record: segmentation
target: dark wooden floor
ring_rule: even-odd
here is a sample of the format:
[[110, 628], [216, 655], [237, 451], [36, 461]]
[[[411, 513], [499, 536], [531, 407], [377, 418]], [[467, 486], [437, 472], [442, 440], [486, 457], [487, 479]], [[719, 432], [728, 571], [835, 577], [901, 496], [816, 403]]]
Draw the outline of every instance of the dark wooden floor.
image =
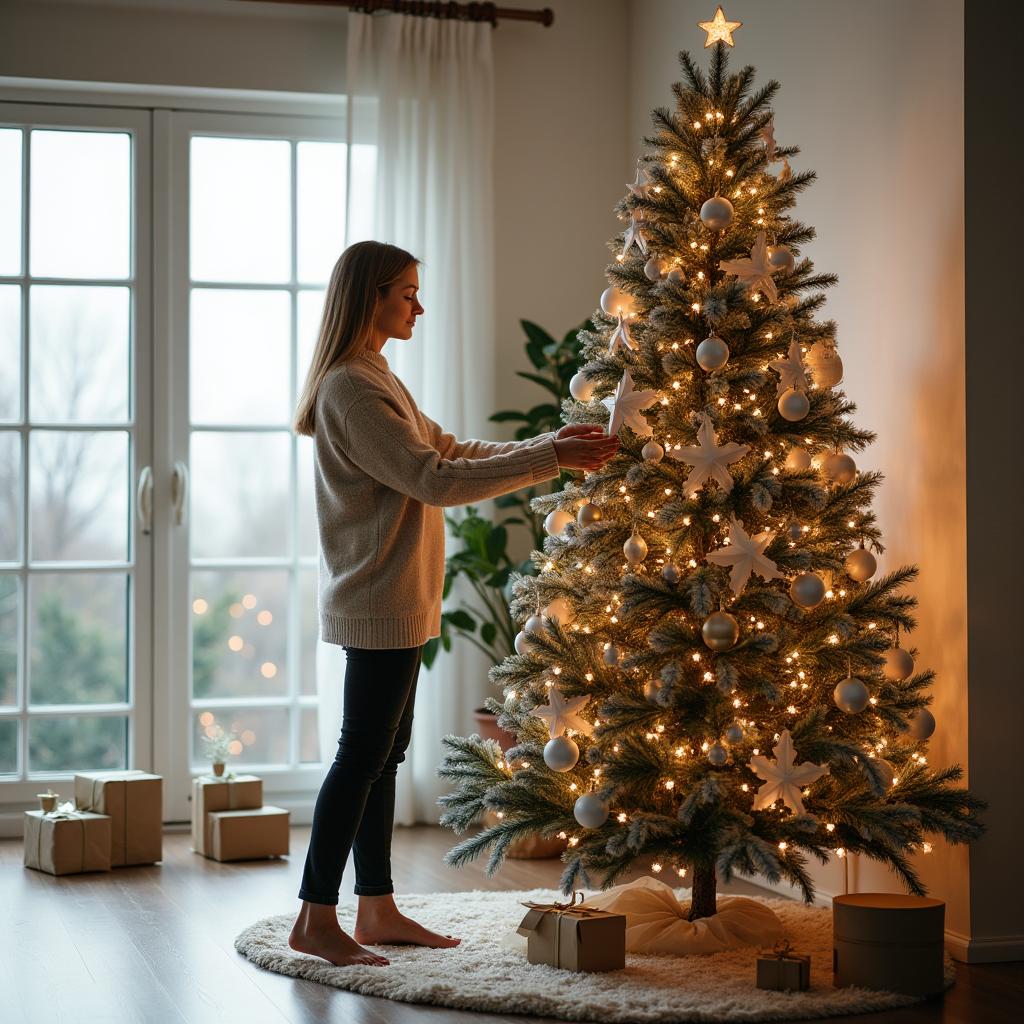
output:
[[[0, 840], [0, 1019], [6, 1024], [99, 1024], [103, 1022], [274, 1024], [281, 1022], [337, 1022], [347, 1024], [526, 1024], [539, 1018], [476, 1014], [365, 997], [260, 970], [234, 952], [233, 937], [256, 918], [297, 909], [295, 894], [308, 838], [307, 828], [294, 828], [291, 859], [234, 865], [213, 863], [190, 852], [187, 833], [166, 834], [163, 865], [57, 878], [23, 868], [21, 841]], [[491, 880], [477, 866], [457, 872], [442, 865], [440, 856], [451, 844], [451, 834], [433, 827], [398, 828], [394, 840], [394, 874], [398, 892], [458, 891], [476, 888], [517, 889], [556, 885], [559, 861], [511, 861]], [[1024, 964], [959, 967], [957, 985], [944, 998], [904, 1010], [832, 1020], [875, 1024], [987, 1024], [1020, 1019], [1024, 990]], [[352, 877], [346, 874], [341, 899], [351, 898]], [[757, 891], [741, 884], [731, 891]]]

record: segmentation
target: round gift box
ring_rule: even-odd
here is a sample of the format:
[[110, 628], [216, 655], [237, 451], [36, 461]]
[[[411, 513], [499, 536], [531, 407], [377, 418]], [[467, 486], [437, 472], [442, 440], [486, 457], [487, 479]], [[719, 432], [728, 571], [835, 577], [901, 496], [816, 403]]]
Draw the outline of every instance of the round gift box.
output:
[[833, 901], [833, 984], [837, 987], [855, 986], [920, 996], [943, 992], [944, 902], [936, 899], [889, 893], [859, 893], [836, 896]]

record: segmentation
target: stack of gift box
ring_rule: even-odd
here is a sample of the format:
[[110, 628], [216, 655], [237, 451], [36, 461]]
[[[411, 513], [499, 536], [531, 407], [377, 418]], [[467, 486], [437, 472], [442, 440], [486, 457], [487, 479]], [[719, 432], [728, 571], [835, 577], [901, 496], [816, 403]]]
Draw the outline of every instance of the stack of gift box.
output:
[[142, 771], [78, 772], [74, 778], [74, 800], [55, 807], [56, 797], [52, 795], [46, 809], [24, 812], [24, 866], [56, 875], [109, 870], [114, 867], [149, 864], [162, 860], [162, 777]]
[[192, 846], [195, 852], [218, 861], [227, 861], [280, 856], [289, 854], [289, 812], [283, 808], [263, 804], [262, 780], [255, 776], [230, 774], [225, 776], [201, 776], [193, 779], [191, 824]]

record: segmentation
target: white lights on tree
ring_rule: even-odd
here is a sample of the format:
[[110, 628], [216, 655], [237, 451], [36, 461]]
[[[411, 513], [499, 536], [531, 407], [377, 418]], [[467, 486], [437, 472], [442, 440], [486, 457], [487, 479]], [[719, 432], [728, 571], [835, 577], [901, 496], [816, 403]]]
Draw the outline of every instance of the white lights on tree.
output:
[[707, 413], [703, 413], [697, 432], [697, 446], [687, 446], [677, 449], [669, 449], [669, 456], [693, 468], [682, 485], [684, 493], [693, 494], [708, 480], [713, 480], [726, 492], [732, 491], [734, 480], [727, 467], [743, 458], [749, 451], [749, 446], [730, 442], [719, 446], [712, 422]]
[[758, 790], [753, 803], [753, 810], [760, 810], [770, 806], [780, 798], [789, 809], [798, 814], [803, 814], [805, 810], [802, 799], [802, 789], [830, 772], [828, 766], [809, 763], [795, 764], [796, 752], [793, 746], [790, 733], [787, 728], [781, 734], [778, 742], [774, 748], [775, 762], [770, 761], [763, 755], [752, 755], [749, 764], [751, 770], [766, 782]]
[[730, 583], [734, 595], [738, 597], [742, 592], [751, 574], [755, 573], [764, 580], [781, 579], [782, 575], [773, 561], [765, 556], [764, 552], [776, 536], [775, 531], [765, 531], [752, 537], [744, 530], [742, 521], [732, 516], [729, 529], [729, 544], [706, 554], [706, 560], [722, 567], [731, 566]]

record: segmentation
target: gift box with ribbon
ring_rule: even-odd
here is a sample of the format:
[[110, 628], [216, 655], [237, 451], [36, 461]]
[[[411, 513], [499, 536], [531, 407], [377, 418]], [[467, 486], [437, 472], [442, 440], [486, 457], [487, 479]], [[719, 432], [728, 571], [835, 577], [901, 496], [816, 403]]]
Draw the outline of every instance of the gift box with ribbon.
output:
[[757, 968], [756, 983], [758, 988], [781, 991], [801, 991], [809, 989], [810, 973], [810, 956], [793, 952], [788, 941], [777, 943], [771, 953], [762, 953], [757, 960]]
[[79, 808], [111, 816], [111, 863], [113, 867], [154, 863], [162, 860], [162, 777], [139, 770], [101, 771], [75, 773], [74, 782], [75, 803]]
[[111, 820], [110, 816], [77, 809], [70, 801], [47, 813], [40, 810], [26, 811], [24, 817], [24, 866], [56, 875], [61, 875], [95, 871], [109, 871], [111, 867]]
[[265, 804], [260, 808], [211, 812], [206, 815], [205, 855], [217, 861], [226, 861], [281, 856], [289, 854], [289, 810]]
[[262, 780], [256, 776], [231, 774], [223, 776], [202, 776], [192, 779], [191, 825], [192, 847], [195, 852], [209, 856], [212, 848], [209, 816], [211, 812], [257, 809], [261, 807], [263, 802]]
[[529, 909], [518, 928], [518, 934], [527, 937], [527, 959], [530, 964], [545, 964], [577, 972], [606, 971], [625, 968], [625, 915], [588, 908], [582, 905], [583, 894], [575, 891], [570, 902], [543, 904], [529, 902], [522, 904]]

